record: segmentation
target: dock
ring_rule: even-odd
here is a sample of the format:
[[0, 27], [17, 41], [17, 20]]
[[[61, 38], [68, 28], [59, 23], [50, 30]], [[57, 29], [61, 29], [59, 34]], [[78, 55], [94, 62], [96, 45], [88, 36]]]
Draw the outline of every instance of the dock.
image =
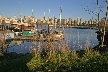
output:
[[17, 36], [13, 38], [13, 40], [18, 41], [59, 41], [61, 39], [59, 39], [55, 38], [57, 39], [48, 38], [44, 38], [33, 36], [34, 37], [30, 36], [32, 37], [22, 36]]

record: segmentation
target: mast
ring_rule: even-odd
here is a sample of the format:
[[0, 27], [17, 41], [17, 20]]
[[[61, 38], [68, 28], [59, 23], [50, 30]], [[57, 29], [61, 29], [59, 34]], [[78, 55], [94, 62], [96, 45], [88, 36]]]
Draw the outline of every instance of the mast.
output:
[[44, 13], [44, 18], [45, 16], [45, 11]]
[[33, 12], [33, 8], [32, 11], [32, 18], [34, 16]]
[[20, 1], [19, 4], [19, 18], [21, 18], [20, 6]]
[[50, 15], [50, 8], [49, 10], [49, 14], [48, 19], [49, 17], [48, 22], [48, 32], [49, 34], [49, 29], [50, 17], [49, 19]]
[[32, 8], [32, 24], [34, 22], [33, 17], [34, 17], [33, 10]]
[[62, 8], [60, 6], [60, 28], [61, 26], [61, 22], [62, 12]]
[[54, 25], [56, 29], [55, 17], [54, 15]]
[[47, 22], [45, 20], [45, 13], [44, 11], [43, 23]]

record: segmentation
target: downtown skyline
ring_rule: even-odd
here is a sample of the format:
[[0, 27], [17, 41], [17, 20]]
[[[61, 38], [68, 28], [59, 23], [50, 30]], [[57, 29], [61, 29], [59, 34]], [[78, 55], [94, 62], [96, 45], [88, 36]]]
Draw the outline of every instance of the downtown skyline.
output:
[[[63, 18], [68, 18], [77, 19], [79, 17], [84, 19], [87, 20], [91, 19], [93, 16], [95, 20], [98, 17], [92, 14], [87, 13], [89, 12], [83, 10], [81, 5], [83, 5], [83, 6], [85, 9], [87, 5], [90, 9], [91, 10], [95, 11], [96, 13], [97, 11], [98, 10], [93, 7], [96, 7], [96, 4], [92, 4], [92, 3], [96, 3], [96, 0], [67, 0], [69, 1], [65, 0], [25, 0], [27, 1], [23, 0], [0, 0], [0, 15], [2, 15], [4, 17], [15, 17], [13, 16], [19, 17], [19, 1], [20, 3], [20, 12], [23, 18], [23, 16], [31, 16], [32, 14], [32, 8], [34, 12], [34, 16], [37, 18], [42, 18], [44, 16], [44, 12], [45, 12], [45, 16], [47, 17], [49, 16], [53, 18], [55, 16], [57, 18], [59, 18], [60, 9], [60, 5], [62, 8], [62, 12], [63, 10], [62, 17]], [[100, 13], [100, 18], [105, 17], [105, 11], [106, 11], [104, 7], [103, 9], [103, 13]], [[99, 4], [103, 6], [104, 5], [106, 5], [104, 4], [106, 3], [101, 0], [99, 0]], [[50, 16], [49, 13], [49, 8], [50, 10]]]

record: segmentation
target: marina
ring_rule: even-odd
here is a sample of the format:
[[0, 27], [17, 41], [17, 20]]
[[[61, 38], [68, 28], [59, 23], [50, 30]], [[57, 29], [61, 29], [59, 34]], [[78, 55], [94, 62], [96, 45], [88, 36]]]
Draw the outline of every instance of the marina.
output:
[[[14, 45], [12, 46], [11, 44], [11, 47], [7, 48], [7, 51], [10, 52], [15, 52], [19, 54], [20, 53], [26, 53], [31, 51], [29, 50], [34, 48], [34, 46], [36, 46], [36, 50], [37, 48], [38, 50], [39, 46], [43, 48], [44, 47], [46, 47], [46, 44], [43, 45], [43, 43], [47, 43], [48, 42], [48, 43], [52, 42], [53, 43], [57, 43], [57, 46], [60, 42], [64, 42], [66, 40], [67, 44], [68, 42], [68, 48], [69, 46], [70, 50], [83, 50], [87, 43], [88, 47], [91, 47], [92, 48], [99, 44], [97, 37], [96, 39], [97, 35], [95, 32], [98, 30], [88, 29], [83, 29], [69, 28], [64, 28], [65, 36], [64, 37], [65, 39], [61, 39], [54, 41], [49, 41], [50, 42], [47, 41], [42, 41], [44, 40], [39, 41], [35, 41], [34, 42], [35, 38], [34, 40], [32, 36], [31, 38], [30, 37], [28, 41], [27, 39], [25, 40], [14, 40], [15, 43], [21, 41], [23, 42], [19, 45]], [[21, 39], [22, 35], [21, 37], [19, 36], [18, 35], [19, 39]], [[22, 37], [24, 38], [28, 38], [29, 37]], [[30, 39], [32, 38], [33, 40], [33, 41], [31, 40]], [[40, 25], [39, 28], [41, 28]], [[43, 39], [45, 39], [44, 37]]]

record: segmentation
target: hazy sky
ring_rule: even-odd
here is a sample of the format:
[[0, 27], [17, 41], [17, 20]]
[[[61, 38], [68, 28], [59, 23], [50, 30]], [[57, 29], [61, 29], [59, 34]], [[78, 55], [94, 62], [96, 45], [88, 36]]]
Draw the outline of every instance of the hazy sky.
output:
[[[96, 3], [96, 0], [0, 0], [0, 14], [2, 14], [2, 16], [9, 17], [19, 16], [19, 1], [20, 3], [20, 11], [22, 15], [23, 16], [28, 15], [32, 15], [32, 9], [34, 9], [34, 14], [36, 18], [42, 18], [44, 14], [44, 12], [46, 13], [46, 17], [48, 17], [48, 13], [50, 8], [50, 17], [53, 17], [55, 14], [55, 17], [59, 18], [60, 6], [62, 6], [62, 12], [63, 10], [62, 17], [63, 18], [67, 18], [71, 17], [72, 19], [76, 19], [78, 17], [85, 18], [83, 19], [87, 20], [91, 18], [92, 18], [93, 15], [94, 18], [98, 18], [95, 15], [91, 14], [90, 14], [86, 11], [83, 10], [81, 5], [86, 8], [87, 6], [91, 9], [89, 10], [94, 10], [96, 13], [97, 9], [95, 9], [96, 5], [97, 4], [93, 4], [91, 3]], [[102, 14], [101, 12], [101, 17], [103, 17], [106, 15], [104, 14], [105, 12], [105, 8], [103, 9], [104, 11]], [[104, 4], [106, 3], [101, 0], [99, 0], [101, 5], [106, 5]]]

